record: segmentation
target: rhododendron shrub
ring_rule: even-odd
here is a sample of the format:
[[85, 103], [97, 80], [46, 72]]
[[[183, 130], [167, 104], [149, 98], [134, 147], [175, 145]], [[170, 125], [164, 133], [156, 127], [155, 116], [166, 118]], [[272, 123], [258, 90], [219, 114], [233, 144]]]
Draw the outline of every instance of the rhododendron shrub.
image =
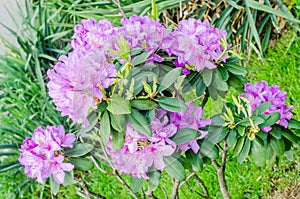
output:
[[[229, 198], [224, 176], [227, 150], [232, 149], [240, 163], [248, 157], [252, 158], [258, 165], [264, 165], [272, 160], [275, 156], [284, 155], [291, 159], [291, 147], [300, 140], [294, 131], [300, 128], [299, 122], [292, 119], [292, 107], [286, 104], [287, 94], [276, 85], [268, 86], [267, 82], [247, 84], [244, 76], [247, 71], [239, 64], [239, 60], [226, 41], [227, 32], [216, 28], [207, 21], [192, 19], [183, 20], [179, 23], [178, 28], [168, 29], [158, 21], [146, 16], [132, 16], [121, 20], [121, 26], [116, 26], [105, 20], [88, 19], [75, 26], [71, 44], [74, 49], [67, 55], [61, 55], [57, 64], [47, 72], [49, 79], [48, 85], [49, 93], [57, 109], [63, 116], [67, 116], [76, 124], [81, 127], [76, 135], [78, 141], [73, 133], [65, 134], [62, 127], [47, 127], [44, 131], [40, 126], [36, 129], [32, 137], [25, 139], [21, 149], [20, 163], [25, 166], [25, 172], [29, 177], [37, 179], [41, 184], [51, 175], [56, 184], [73, 184], [71, 170], [90, 170], [94, 165], [101, 171], [115, 175], [128, 187], [119, 174], [128, 174], [132, 176], [132, 182], [135, 188], [130, 193], [137, 199], [136, 192], [141, 190], [146, 182], [149, 187], [149, 196], [153, 197], [152, 193], [159, 185], [160, 174], [166, 171], [174, 180], [173, 197], [177, 195], [179, 181], [185, 182], [187, 172], [203, 171], [205, 164], [213, 164], [217, 170], [222, 193], [225, 198]], [[205, 104], [211, 98], [225, 97], [231, 87], [245, 92], [225, 103], [219, 114], [210, 116], [205, 113]], [[101, 165], [112, 166], [111, 171], [106, 171]], [[222, 155], [222, 163], [218, 162], [219, 153]], [[70, 175], [65, 181], [65, 174]]]

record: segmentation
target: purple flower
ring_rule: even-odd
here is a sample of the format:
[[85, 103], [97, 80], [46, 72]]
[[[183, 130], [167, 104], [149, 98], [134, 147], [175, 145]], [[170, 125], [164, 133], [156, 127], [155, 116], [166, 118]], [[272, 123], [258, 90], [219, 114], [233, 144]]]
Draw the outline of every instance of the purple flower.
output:
[[178, 113], [170, 112], [170, 122], [175, 125], [178, 129], [185, 128], [191, 128], [197, 130], [200, 134], [201, 132], [201, 136], [190, 142], [179, 145], [179, 148], [184, 151], [191, 149], [196, 153], [198, 152], [200, 148], [197, 142], [197, 140], [202, 139], [206, 136], [208, 132], [206, 131], [200, 130], [198, 129], [203, 128], [210, 124], [211, 124], [211, 120], [203, 118], [203, 112], [202, 107], [195, 107], [192, 102], [187, 102], [186, 105], [188, 106], [188, 110], [181, 112]]
[[110, 144], [107, 147], [107, 151], [111, 156], [114, 167], [124, 174], [130, 174], [137, 178], [143, 178], [148, 179], [147, 173], [152, 165], [159, 170], [163, 170], [166, 166], [163, 160], [163, 156], [169, 156], [173, 154], [176, 148], [176, 144], [169, 139], [172, 136], [177, 132], [176, 126], [172, 124], [167, 124], [167, 118], [163, 118], [166, 120], [160, 123], [158, 119], [150, 123], [153, 131], [152, 137], [148, 137], [139, 133], [132, 128], [130, 124], [127, 124], [126, 129], [126, 134], [125, 141], [124, 145], [121, 150], [117, 152], [113, 150]]
[[[283, 91], [281, 91], [279, 86], [276, 85], [268, 86], [268, 83], [265, 81], [261, 81], [261, 83], [257, 82], [254, 84], [247, 83], [245, 86], [245, 94], [241, 94], [240, 96], [247, 98], [250, 103], [252, 110], [252, 112], [261, 104], [265, 102], [271, 102], [271, 106], [263, 113], [265, 114], [269, 114], [275, 112], [281, 113], [280, 114], [280, 118], [276, 123], [281, 125], [287, 128], [288, 124], [288, 120], [292, 119], [293, 114], [289, 111], [292, 109], [292, 106], [287, 106], [286, 103], [287, 93]], [[261, 131], [268, 132], [273, 128], [271, 127], [266, 127], [261, 129], [263, 130]]]
[[120, 29], [121, 34], [122, 34], [129, 44], [131, 49], [137, 48], [141, 48], [148, 52], [153, 52], [149, 57], [151, 62], [155, 61], [160, 62], [164, 59], [155, 53], [158, 49], [162, 49], [168, 51], [172, 43], [171, 41], [172, 39], [169, 31], [160, 23], [147, 16], [138, 16], [134, 15], [129, 18], [122, 18], [121, 22], [123, 26]]
[[39, 183], [44, 184], [44, 179], [50, 177], [51, 173], [53, 175], [54, 179], [57, 183], [62, 184], [65, 176], [64, 171], [70, 171], [75, 167], [69, 163], [64, 163], [64, 157], [60, 153], [62, 146], [71, 148], [73, 147], [72, 143], [74, 142], [76, 138], [74, 134], [66, 134], [62, 126], [54, 127], [56, 126], [48, 126], [45, 130], [39, 127], [34, 131], [32, 138], [26, 138], [21, 146], [21, 154], [19, 158], [20, 163], [25, 166], [25, 172], [29, 177], [37, 179]]
[[99, 86], [107, 89], [114, 80], [116, 76], [116, 70], [114, 65], [107, 62], [107, 55], [103, 50], [95, 49], [94, 50], [85, 55], [79, 52], [73, 52], [66, 56], [62, 56], [59, 58], [60, 62], [55, 65], [54, 69], [49, 70], [47, 74], [50, 79], [48, 84], [49, 94], [53, 99], [54, 103], [59, 111], [62, 111], [62, 116], [68, 115], [75, 123], [83, 123], [83, 127], [88, 125], [87, 116], [90, 110], [96, 108], [97, 102], [102, 100], [103, 96]]
[[76, 25], [74, 29], [75, 32], [72, 38], [72, 46], [75, 51], [80, 51], [85, 54], [86, 53], [94, 49], [95, 48], [103, 48], [103, 47], [106, 42], [106, 41], [115, 36], [118, 34], [118, 28], [114, 27], [109, 21], [105, 20], [101, 20], [98, 22], [95, 20], [91, 18], [91, 19], [81, 21], [81, 24]]
[[[187, 20], [182, 20], [179, 24], [178, 29], [173, 32], [173, 42], [169, 50], [170, 53], [175, 55], [179, 58], [173, 63], [178, 67], [183, 67], [185, 74], [189, 74], [185, 65], [187, 64], [195, 67], [196, 71], [199, 72], [205, 68], [212, 69], [217, 67], [212, 61], [218, 61], [222, 53], [225, 49], [221, 46], [220, 39], [225, 39], [227, 35], [225, 31], [220, 30], [210, 25], [208, 21], [202, 21], [191, 18]], [[226, 59], [226, 56], [222, 56], [221, 58], [225, 63]]]

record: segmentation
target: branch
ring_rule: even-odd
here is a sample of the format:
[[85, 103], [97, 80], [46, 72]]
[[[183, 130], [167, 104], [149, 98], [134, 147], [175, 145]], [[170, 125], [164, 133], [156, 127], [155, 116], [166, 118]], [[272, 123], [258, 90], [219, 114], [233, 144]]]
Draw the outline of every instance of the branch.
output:
[[120, 1], [118, 0], [110, 0], [117, 5], [122, 16], [126, 18], [126, 15], [122, 7], [121, 6]]
[[222, 153], [222, 161], [220, 166], [215, 160], [212, 160], [212, 163], [216, 170], [217, 170], [218, 180], [220, 188], [221, 191], [224, 198], [225, 199], [230, 199], [230, 196], [228, 191], [226, 182], [225, 178], [225, 174], [224, 174], [226, 166], [226, 159], [228, 147], [225, 141], [224, 140], [224, 145]]
[[[84, 181], [80, 178], [74, 178], [74, 180], [78, 182], [81, 186], [81, 188], [77, 187], [76, 188], [77, 194], [87, 199], [90, 199], [91, 195], [92, 196], [97, 199], [105, 199], [107, 198], [99, 194], [94, 193], [88, 190], [88, 188]], [[81, 190], [83, 190], [84, 194], [83, 194]]]
[[139, 198], [132, 190], [129, 186], [122, 178], [116, 170], [115, 175], [117, 178], [125, 187], [132, 196], [134, 199], [139, 199]]
[[153, 192], [149, 187], [148, 190], [145, 194], [151, 199], [158, 199], [153, 193]]
[[177, 199], [178, 197], [179, 182], [179, 181], [175, 179], [173, 183], [172, 193], [170, 198], [173, 199]]
[[196, 175], [194, 175], [194, 177], [199, 184], [203, 192], [203, 197], [206, 198], [210, 198], [208, 191], [203, 181]]
[[205, 106], [208, 101], [209, 97], [209, 95], [208, 94], [204, 94], [204, 98], [200, 106], [203, 107]]

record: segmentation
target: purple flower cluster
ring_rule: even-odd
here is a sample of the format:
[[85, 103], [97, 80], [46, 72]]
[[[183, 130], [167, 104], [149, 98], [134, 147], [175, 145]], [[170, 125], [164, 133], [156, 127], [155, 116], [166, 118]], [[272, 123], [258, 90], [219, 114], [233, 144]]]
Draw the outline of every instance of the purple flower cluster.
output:
[[176, 148], [176, 144], [169, 139], [172, 136], [177, 132], [176, 126], [172, 124], [167, 124], [169, 118], [165, 117], [162, 123], [156, 118], [151, 124], [152, 129], [153, 133], [152, 137], [148, 137], [136, 131], [132, 128], [130, 124], [127, 124], [126, 129], [126, 134], [125, 141], [124, 145], [121, 150], [117, 152], [112, 149], [110, 145], [107, 146], [107, 152], [111, 155], [113, 164], [121, 173], [126, 174], [130, 174], [136, 178], [143, 178], [148, 179], [147, 173], [149, 169], [152, 165], [158, 170], [163, 170], [166, 166], [163, 160], [163, 156], [169, 156], [173, 154]]
[[194, 153], [198, 152], [200, 148], [197, 142], [197, 140], [202, 139], [208, 134], [208, 131], [200, 130], [199, 129], [203, 128], [211, 124], [211, 119], [207, 119], [203, 118], [203, 112], [202, 107], [195, 107], [192, 102], [189, 102], [185, 104], [188, 106], [188, 110], [187, 110], [183, 112], [176, 113], [170, 112], [170, 119], [171, 123], [175, 124], [178, 129], [185, 128], [191, 128], [197, 130], [201, 133], [201, 136], [190, 142], [179, 145], [179, 148], [184, 151], [186, 151], [190, 149], [192, 149]]
[[70, 171], [75, 167], [71, 163], [67, 163], [63, 162], [65, 157], [59, 152], [62, 150], [62, 147], [67, 147], [72, 148], [74, 142], [76, 138], [74, 134], [65, 134], [64, 128], [61, 126], [56, 127], [54, 126], [48, 126], [45, 130], [40, 127], [36, 128], [31, 138], [26, 138], [21, 146], [21, 155], [19, 159], [20, 163], [25, 166], [25, 172], [29, 177], [33, 178], [37, 178], [39, 183], [44, 184], [44, 179], [49, 177], [52, 173], [54, 180], [61, 185], [64, 181], [65, 174], [64, 171]]
[[[288, 120], [292, 119], [293, 114], [289, 111], [292, 109], [292, 106], [287, 106], [286, 103], [287, 93], [283, 91], [281, 91], [279, 86], [276, 85], [268, 86], [268, 83], [265, 81], [261, 81], [254, 84], [255, 85], [248, 83], [245, 85], [245, 94], [241, 94], [241, 96], [246, 98], [249, 100], [252, 110], [252, 112], [261, 104], [265, 102], [271, 102], [271, 106], [263, 113], [265, 114], [269, 114], [275, 112], [277, 112], [281, 114], [280, 118], [277, 122], [277, 124], [279, 124], [285, 127], [286, 129], [288, 126]], [[263, 132], [268, 132], [273, 128], [269, 126], [270, 127], [262, 128]]]
[[94, 49], [95, 48], [104, 48], [104, 45], [108, 42], [106, 41], [114, 37], [118, 34], [118, 28], [114, 27], [109, 21], [105, 20], [101, 20], [98, 22], [95, 20], [91, 18], [91, 19], [81, 21], [81, 24], [76, 25], [74, 29], [75, 33], [72, 38], [73, 38], [72, 42], [72, 46], [74, 50], [79, 51], [86, 53]]
[[[208, 21], [202, 21], [191, 18], [190, 19], [181, 21], [178, 29], [173, 32], [173, 43], [171, 47], [170, 52], [178, 57], [175, 61], [174, 64], [179, 67], [183, 67], [185, 73], [189, 74], [186, 64], [193, 66], [199, 72], [205, 68], [212, 69], [217, 67], [213, 62], [218, 60], [222, 53], [225, 49], [221, 46], [220, 39], [226, 39], [227, 33], [210, 25]], [[226, 57], [225, 55], [220, 57], [225, 63]]]
[[162, 49], [168, 51], [172, 44], [172, 40], [170, 32], [160, 23], [151, 18], [147, 16], [143, 16], [139, 17], [139, 16], [134, 15], [129, 18], [130, 19], [124, 18], [121, 21], [123, 27], [120, 28], [120, 31], [129, 44], [131, 49], [140, 48], [144, 49], [144, 51], [153, 53], [149, 56], [150, 62], [156, 61], [159, 62], [163, 61], [163, 58], [156, 54], [155, 53], [158, 49]]
[[[157, 110], [157, 114], [153, 121], [150, 124], [152, 131], [152, 137], [148, 137], [138, 132], [132, 128], [130, 124], [127, 124], [126, 129], [125, 142], [120, 151], [114, 151], [109, 143], [107, 150], [111, 156], [114, 167], [124, 174], [130, 174], [137, 178], [143, 178], [148, 179], [147, 173], [152, 165], [158, 170], [163, 170], [166, 166], [163, 160], [163, 157], [172, 155], [177, 150], [185, 151], [192, 149], [196, 154], [200, 148], [197, 142], [197, 140], [204, 138], [208, 132], [198, 129], [205, 127], [211, 123], [211, 119], [202, 119], [203, 114], [201, 106], [197, 108], [191, 103], [187, 103], [189, 110], [182, 113], [173, 113], [162, 110]], [[190, 142], [178, 145], [169, 138], [175, 135], [180, 128], [192, 128], [198, 130], [202, 135]]]

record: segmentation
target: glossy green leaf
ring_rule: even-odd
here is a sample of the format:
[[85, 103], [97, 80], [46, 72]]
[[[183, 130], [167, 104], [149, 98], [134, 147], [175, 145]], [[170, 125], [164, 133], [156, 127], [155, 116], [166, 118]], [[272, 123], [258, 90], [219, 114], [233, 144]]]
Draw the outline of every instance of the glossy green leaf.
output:
[[300, 130], [300, 122], [296, 120], [292, 119], [288, 121], [288, 127], [292, 129], [295, 129]]
[[192, 150], [188, 150], [186, 153], [186, 157], [190, 162], [194, 171], [202, 171], [203, 167], [203, 161], [201, 157], [198, 153], [194, 153]]
[[125, 139], [125, 132], [118, 132], [113, 130], [111, 131], [112, 137], [112, 148], [115, 149], [113, 150], [117, 152], [123, 147]]
[[216, 159], [218, 157], [219, 153], [219, 152], [216, 146], [214, 145], [210, 142], [205, 139], [201, 144], [200, 149], [200, 153], [202, 156], [203, 157], [207, 157], [212, 159]]
[[144, 52], [141, 54], [136, 56], [131, 60], [132, 66], [136, 66], [143, 63], [147, 61], [152, 52]]
[[283, 155], [283, 154], [285, 150], [285, 145], [283, 140], [281, 139], [276, 139], [272, 137], [271, 136], [270, 143], [272, 148], [276, 154], [280, 156]]
[[236, 129], [231, 129], [229, 132], [229, 133], [226, 139], [226, 142], [229, 148], [234, 148], [235, 145], [237, 141], [237, 133]]
[[111, 113], [116, 115], [119, 114], [130, 114], [131, 112], [131, 107], [129, 101], [125, 99], [118, 95], [114, 94], [115, 95], [112, 95], [111, 99], [107, 101], [108, 107], [107, 105], [107, 110], [111, 112]]
[[166, 156], [168, 157], [164, 157], [164, 161], [165, 165], [166, 165], [165, 170], [168, 174], [177, 180], [181, 181], [185, 180], [186, 177], [184, 168], [182, 164], [177, 159], [172, 156]]
[[182, 128], [177, 131], [177, 133], [171, 138], [172, 142], [173, 140], [177, 145], [192, 141], [199, 137], [200, 135], [199, 131], [195, 130], [196, 129], [186, 128]]
[[213, 77], [213, 70], [205, 69], [201, 72], [201, 75], [205, 84], [207, 87], [211, 84]]
[[245, 160], [248, 155], [250, 151], [251, 145], [251, 141], [247, 138], [245, 138], [244, 147], [243, 145], [242, 149], [237, 157], [237, 161], [240, 163], [241, 163]]
[[182, 68], [178, 67], [179, 68], [175, 68], [168, 72], [162, 79], [160, 83], [157, 91], [160, 92], [170, 87], [176, 80], [181, 74], [182, 70]]
[[111, 132], [110, 121], [109, 114], [106, 110], [102, 115], [101, 117], [100, 124], [100, 135], [102, 139], [103, 144], [106, 146], [108, 143]]
[[59, 193], [59, 188], [60, 186], [54, 179], [52, 175], [50, 177], [50, 186], [51, 192], [53, 195], [57, 195], [58, 191]]
[[300, 138], [298, 137], [291, 131], [285, 129], [281, 132], [282, 134], [282, 135], [293, 143], [295, 143], [299, 144], [300, 142]]
[[205, 138], [205, 139], [213, 144], [215, 144], [219, 143], [223, 140], [224, 140], [227, 135], [229, 131], [227, 128], [225, 128], [219, 127], [214, 129], [213, 127], [209, 127], [209, 133]]
[[242, 66], [238, 64], [225, 64], [225, 68], [230, 72], [233, 74], [238, 75], [243, 75], [247, 74], [247, 70]]
[[235, 156], [238, 156], [242, 150], [243, 147], [246, 139], [249, 139], [245, 137], [240, 137], [237, 142], [236, 147], [235, 145], [234, 152]]
[[270, 107], [271, 103], [272, 102], [266, 102], [261, 104], [254, 110], [252, 115], [256, 115], [255, 116], [263, 113], [264, 112]]
[[71, 163], [75, 166], [75, 169], [86, 171], [87, 171], [93, 168], [94, 165], [92, 161], [86, 158], [70, 158], [69, 161]]
[[98, 122], [98, 115], [97, 113], [93, 111], [94, 112], [91, 112], [88, 116], [89, 125], [85, 127], [82, 127], [79, 132], [78, 134], [81, 135], [85, 134], [89, 132], [94, 129], [95, 126]]
[[151, 110], [156, 108], [157, 106], [158, 105], [154, 102], [150, 100], [138, 99], [134, 99], [136, 100], [133, 100], [130, 102], [132, 107], [137, 109], [140, 110]]
[[152, 170], [151, 171], [147, 173], [148, 177], [149, 177], [148, 184], [151, 190], [153, 191], [158, 187], [160, 180], [161, 173], [158, 171], [154, 169]]
[[135, 178], [131, 176], [130, 178], [131, 180], [131, 188], [134, 193], [136, 193], [140, 191], [142, 189], [144, 181], [146, 181], [142, 178]]
[[264, 120], [266, 121], [258, 126], [261, 128], [262, 128], [274, 125], [280, 118], [280, 114], [278, 112], [274, 112], [269, 114], [269, 118], [266, 120]]
[[65, 151], [65, 155], [71, 157], [78, 157], [86, 155], [88, 153], [93, 150], [93, 145], [86, 143], [82, 143], [76, 142], [78, 143], [74, 143], [73, 148], [66, 148]]
[[262, 141], [258, 139], [254, 139], [252, 142], [251, 151], [250, 149], [250, 154], [249, 154], [252, 160], [259, 166], [265, 166], [266, 162], [266, 150], [264, 146]]
[[293, 151], [291, 150], [287, 151], [286, 152], [285, 150], [284, 155], [289, 161], [293, 161], [294, 159]]
[[181, 101], [175, 98], [165, 97], [166, 96], [162, 96], [158, 98], [158, 102], [159, 106], [166, 110], [173, 112], [183, 112], [189, 109], [188, 108], [182, 101]]
[[268, 133], [271, 134], [274, 138], [278, 139], [281, 139], [282, 135], [282, 133], [281, 128], [277, 126], [273, 126], [271, 131]]
[[147, 120], [145, 116], [144, 116], [136, 110], [132, 109], [132, 113], [129, 115], [128, 116], [128, 121], [134, 129], [142, 134], [147, 136], [151, 136], [152, 134], [152, 132], [149, 121]]
[[228, 70], [224, 67], [218, 67], [216, 72], [218, 73], [223, 81], [227, 81], [229, 77]]
[[74, 178], [73, 171], [69, 172], [65, 172], [65, 176], [63, 184], [63, 186], [67, 186], [71, 185], [75, 183]]
[[109, 116], [110, 114], [110, 121], [112, 128], [119, 132], [123, 132], [124, 131], [126, 126], [126, 122], [125, 115], [115, 115], [110, 113]]
[[227, 81], [222, 80], [222, 79], [219, 73], [217, 71], [215, 74], [214, 72], [214, 77], [212, 81], [212, 85], [217, 89], [221, 91], [228, 91], [228, 86], [226, 82]]

